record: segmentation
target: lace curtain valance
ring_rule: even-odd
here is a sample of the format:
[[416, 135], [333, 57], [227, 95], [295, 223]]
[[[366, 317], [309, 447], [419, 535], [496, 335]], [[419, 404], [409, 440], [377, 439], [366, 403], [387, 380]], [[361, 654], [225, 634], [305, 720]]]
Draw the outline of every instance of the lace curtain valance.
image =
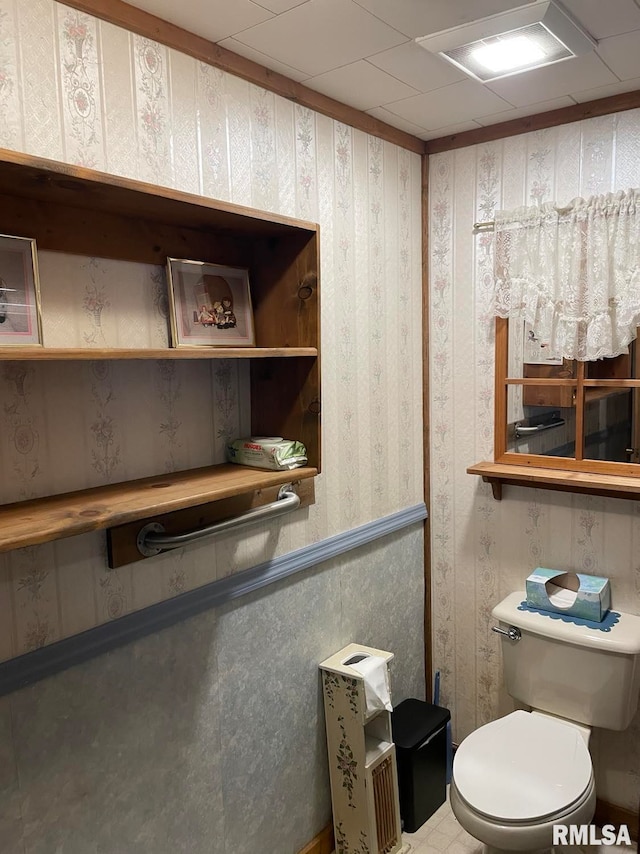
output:
[[636, 328], [640, 322], [640, 188], [581, 199], [577, 198], [564, 208], [551, 203], [495, 213], [495, 315], [529, 323], [538, 337], [548, 343], [550, 355], [585, 361], [614, 356], [628, 351], [628, 345], [636, 336]]

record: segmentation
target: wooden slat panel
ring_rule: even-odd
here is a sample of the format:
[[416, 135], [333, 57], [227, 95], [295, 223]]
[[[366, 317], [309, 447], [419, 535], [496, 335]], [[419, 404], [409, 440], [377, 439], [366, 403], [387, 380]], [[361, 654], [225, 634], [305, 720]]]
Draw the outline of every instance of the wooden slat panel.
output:
[[226, 464], [131, 481], [0, 506], [0, 552], [45, 542], [146, 518], [151, 514], [168, 512], [220, 500], [291, 481], [294, 475], [297, 481], [317, 475], [317, 469], [308, 467], [284, 472], [274, 472]]
[[[267, 487], [248, 493], [167, 514], [151, 515], [146, 519], [107, 529], [108, 562], [111, 569], [148, 559], [138, 551], [136, 541], [142, 525], [151, 520], [163, 525], [167, 534], [175, 535], [205, 527], [219, 521], [227, 519], [277, 500], [281, 485]], [[295, 470], [288, 473], [300, 500], [299, 509], [309, 506], [315, 502], [314, 481], [311, 479], [304, 481], [295, 480]]]

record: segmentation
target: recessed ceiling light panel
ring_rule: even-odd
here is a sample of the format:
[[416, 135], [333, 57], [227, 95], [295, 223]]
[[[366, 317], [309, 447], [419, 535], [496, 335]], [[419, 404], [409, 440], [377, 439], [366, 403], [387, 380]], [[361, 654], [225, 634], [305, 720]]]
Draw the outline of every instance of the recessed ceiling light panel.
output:
[[438, 33], [416, 39], [417, 43], [428, 51], [439, 54], [481, 82], [486, 82], [574, 57], [593, 50], [597, 44], [571, 17], [568, 12], [552, 0], [537, 0], [533, 3]]

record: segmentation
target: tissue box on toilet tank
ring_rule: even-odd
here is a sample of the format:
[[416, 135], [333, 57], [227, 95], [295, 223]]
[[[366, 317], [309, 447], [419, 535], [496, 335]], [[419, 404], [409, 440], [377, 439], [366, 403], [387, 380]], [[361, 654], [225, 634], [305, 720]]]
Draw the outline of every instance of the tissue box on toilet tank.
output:
[[610, 587], [609, 580], [605, 578], [538, 567], [526, 578], [526, 600], [528, 605], [539, 609], [568, 615], [600, 623], [606, 616], [611, 604]]

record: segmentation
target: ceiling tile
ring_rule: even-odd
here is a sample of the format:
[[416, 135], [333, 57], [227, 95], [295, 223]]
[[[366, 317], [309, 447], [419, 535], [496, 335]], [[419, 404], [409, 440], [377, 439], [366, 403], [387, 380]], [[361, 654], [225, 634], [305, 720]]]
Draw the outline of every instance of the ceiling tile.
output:
[[414, 124], [395, 115], [383, 107], [377, 107], [366, 111], [368, 114], [404, 131], [420, 138], [423, 138], [422, 134], [427, 133], [426, 129]]
[[423, 36], [523, 5], [531, 0], [453, 0], [391, 0], [354, 0], [361, 6], [392, 27], [413, 38]]
[[601, 39], [640, 28], [640, 8], [631, 0], [610, 0], [606, 3], [601, 0], [563, 0], [563, 4], [573, 16], [588, 32], [594, 39]]
[[431, 91], [454, 82], [467, 79], [467, 75], [447, 61], [426, 51], [412, 41], [371, 56], [367, 57], [367, 61], [421, 92]]
[[442, 127], [431, 131], [427, 131], [421, 134], [420, 138], [426, 140], [455, 135], [469, 131], [479, 129], [480, 125], [473, 121], [464, 123]]
[[358, 109], [365, 110], [417, 94], [417, 90], [400, 81], [364, 60], [360, 60], [306, 80], [304, 85]]
[[304, 3], [309, 1], [307, 0], [254, 0], [255, 3], [275, 14], [280, 14]]
[[191, 0], [177, 3], [173, 0], [135, 0], [134, 5], [139, 8], [211, 41], [216, 42], [240, 31], [269, 20], [274, 16], [268, 11], [250, 0], [236, 0], [232, 3], [216, 3], [215, 14], [212, 13], [210, 0]]
[[287, 65], [263, 54], [259, 51], [245, 45], [234, 38], [227, 38], [219, 42], [219, 45], [237, 54], [283, 75], [297, 82], [301, 82], [307, 79], [309, 75], [304, 72]]
[[542, 68], [509, 77], [486, 84], [488, 88], [517, 107], [526, 106], [541, 101], [546, 101], [581, 90], [617, 82], [616, 78], [594, 52], [582, 56], [576, 57]]
[[484, 126], [512, 120], [575, 105], [573, 98], [568, 96], [543, 102], [539, 102], [529, 106], [521, 108], [510, 109], [481, 116], [476, 116], [475, 121]]
[[[598, 53], [615, 74], [623, 80], [629, 79], [640, 76], [640, 30], [633, 32], [604, 39], [598, 44]], [[581, 89], [587, 88], [583, 85]]]
[[640, 90], [640, 77], [638, 77], [619, 83], [578, 92], [572, 94], [572, 98], [580, 103], [607, 97], [614, 95]]
[[465, 80], [436, 90], [385, 105], [391, 112], [429, 130], [460, 123], [478, 114], [487, 114], [509, 108], [513, 105], [508, 103], [478, 82], [471, 80]]
[[351, 0], [311, 0], [304, 4], [243, 32], [236, 36], [240, 41], [295, 68], [299, 68], [312, 76], [322, 74], [334, 68], [357, 60], [407, 41], [404, 36], [365, 11]]

